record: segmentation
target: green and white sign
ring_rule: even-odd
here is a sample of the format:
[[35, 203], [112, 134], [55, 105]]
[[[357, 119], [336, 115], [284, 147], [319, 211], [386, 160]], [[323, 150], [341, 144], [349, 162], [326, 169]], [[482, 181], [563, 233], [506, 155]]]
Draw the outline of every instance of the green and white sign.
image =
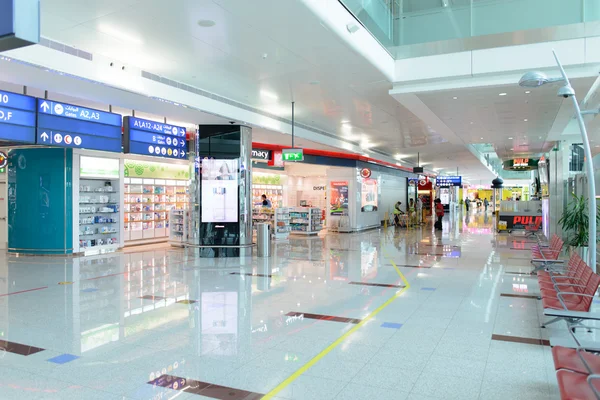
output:
[[303, 153], [303, 149], [299, 149], [298, 148], [294, 149], [283, 149], [282, 152], [282, 157], [283, 161], [302, 161], [304, 160]]
[[182, 180], [190, 178], [189, 166], [184, 164], [172, 164], [152, 162], [129, 160], [125, 160], [125, 165], [124, 176], [134, 178], [145, 178], [168, 179]]
[[117, 159], [81, 156], [80, 161], [80, 176], [86, 178], [96, 178], [119, 179], [119, 160]]

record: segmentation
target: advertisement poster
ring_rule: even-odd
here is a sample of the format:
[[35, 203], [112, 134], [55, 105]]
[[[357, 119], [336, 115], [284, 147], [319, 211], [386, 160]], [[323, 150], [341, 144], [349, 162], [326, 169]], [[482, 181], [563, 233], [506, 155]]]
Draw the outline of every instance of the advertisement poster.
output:
[[378, 210], [378, 203], [377, 180], [375, 179], [362, 179], [361, 204], [361, 212], [370, 212]]
[[332, 181], [330, 184], [331, 189], [330, 204], [330, 215], [340, 215], [347, 214], [348, 206], [348, 181]]
[[202, 223], [215, 223], [238, 222], [238, 159], [228, 160], [202, 159]]

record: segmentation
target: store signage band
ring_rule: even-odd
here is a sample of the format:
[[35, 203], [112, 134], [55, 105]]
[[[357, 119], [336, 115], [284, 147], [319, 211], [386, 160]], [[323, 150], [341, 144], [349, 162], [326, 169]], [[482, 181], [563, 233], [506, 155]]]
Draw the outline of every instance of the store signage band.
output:
[[252, 159], [268, 161], [271, 160], [271, 154], [272, 154], [271, 150], [256, 149], [252, 149], [251, 159], [252, 157]]
[[36, 103], [35, 98], [10, 92], [0, 91], [0, 140], [12, 141], [31, 144], [35, 143], [36, 107]]
[[121, 115], [87, 108], [69, 104], [50, 101], [45, 99], [37, 99], [37, 125], [36, 144], [53, 145], [62, 147], [83, 148], [102, 151], [121, 152]]
[[304, 159], [303, 153], [303, 149], [297, 148], [294, 148], [290, 149], [283, 149], [282, 151], [282, 155], [283, 161], [303, 161]]
[[513, 160], [513, 167], [527, 167], [529, 164], [529, 159], [527, 158], [518, 158]]
[[180, 159], [186, 158], [187, 154], [186, 128], [163, 123], [128, 116], [123, 119], [124, 135], [123, 140], [125, 153], [129, 153]]

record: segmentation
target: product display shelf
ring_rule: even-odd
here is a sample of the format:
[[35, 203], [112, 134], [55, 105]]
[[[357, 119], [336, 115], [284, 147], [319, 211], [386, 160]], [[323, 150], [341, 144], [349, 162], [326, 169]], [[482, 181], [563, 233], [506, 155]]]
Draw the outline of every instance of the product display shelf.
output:
[[279, 208], [283, 206], [283, 186], [279, 185], [261, 184], [253, 184], [252, 186], [253, 204], [258, 205], [262, 205], [262, 195], [265, 194], [270, 201], [271, 199], [272, 206], [275, 208]]
[[271, 226], [271, 231], [273, 231], [274, 221], [274, 210], [267, 208], [261, 207], [259, 208], [254, 208], [252, 216], [253, 224], [253, 235], [256, 236], [256, 225], [260, 223], [269, 223]]
[[97, 179], [89, 178], [80, 178], [78, 198], [79, 242], [79, 250], [87, 254], [116, 250], [119, 245], [119, 233], [120, 213], [118, 193], [116, 189], [118, 186], [118, 180]]
[[274, 218], [273, 235], [275, 240], [287, 240], [289, 236], [290, 230], [290, 208], [281, 207], [275, 210]]
[[181, 209], [174, 209], [170, 211], [169, 219], [170, 223], [170, 228], [169, 243], [173, 246], [183, 247], [188, 235], [188, 229], [187, 225], [188, 215], [188, 211]]
[[124, 220], [126, 241], [137, 241], [147, 239], [161, 239], [168, 240], [170, 235], [169, 226], [169, 212], [174, 209], [186, 208], [188, 201], [188, 181], [136, 178], [125, 178], [124, 194], [125, 202]]
[[322, 228], [321, 223], [321, 209], [315, 208], [296, 207], [294, 208], [290, 208], [290, 220], [291, 234], [306, 235], [317, 235]]

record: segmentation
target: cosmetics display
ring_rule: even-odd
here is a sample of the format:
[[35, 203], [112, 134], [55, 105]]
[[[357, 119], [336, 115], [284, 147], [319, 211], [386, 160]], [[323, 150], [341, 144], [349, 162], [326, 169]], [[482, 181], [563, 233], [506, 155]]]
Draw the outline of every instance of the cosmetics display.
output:
[[124, 193], [124, 215], [125, 241], [162, 238], [166, 240], [170, 237], [169, 228], [170, 224], [169, 215], [170, 210], [187, 208], [189, 196], [188, 181], [139, 178], [125, 178]]
[[290, 209], [290, 218], [291, 234], [312, 235], [317, 235], [322, 228], [321, 220], [322, 218], [322, 211], [318, 208], [295, 207]]
[[170, 211], [169, 220], [170, 224], [169, 243], [173, 246], [183, 247], [188, 235], [188, 211], [183, 209], [174, 209]]
[[95, 178], [80, 178], [79, 193], [79, 246], [81, 251], [85, 251], [91, 248], [110, 245], [115, 246], [119, 246], [119, 216], [120, 214], [118, 192], [118, 179], [111, 180]]
[[[255, 207], [253, 210], [253, 225], [255, 226], [259, 223], [269, 223], [271, 226], [271, 235], [273, 240], [287, 240], [290, 232], [290, 208], [284, 207], [275, 209], [271, 209], [262, 207]], [[255, 234], [256, 229], [254, 229]]]

